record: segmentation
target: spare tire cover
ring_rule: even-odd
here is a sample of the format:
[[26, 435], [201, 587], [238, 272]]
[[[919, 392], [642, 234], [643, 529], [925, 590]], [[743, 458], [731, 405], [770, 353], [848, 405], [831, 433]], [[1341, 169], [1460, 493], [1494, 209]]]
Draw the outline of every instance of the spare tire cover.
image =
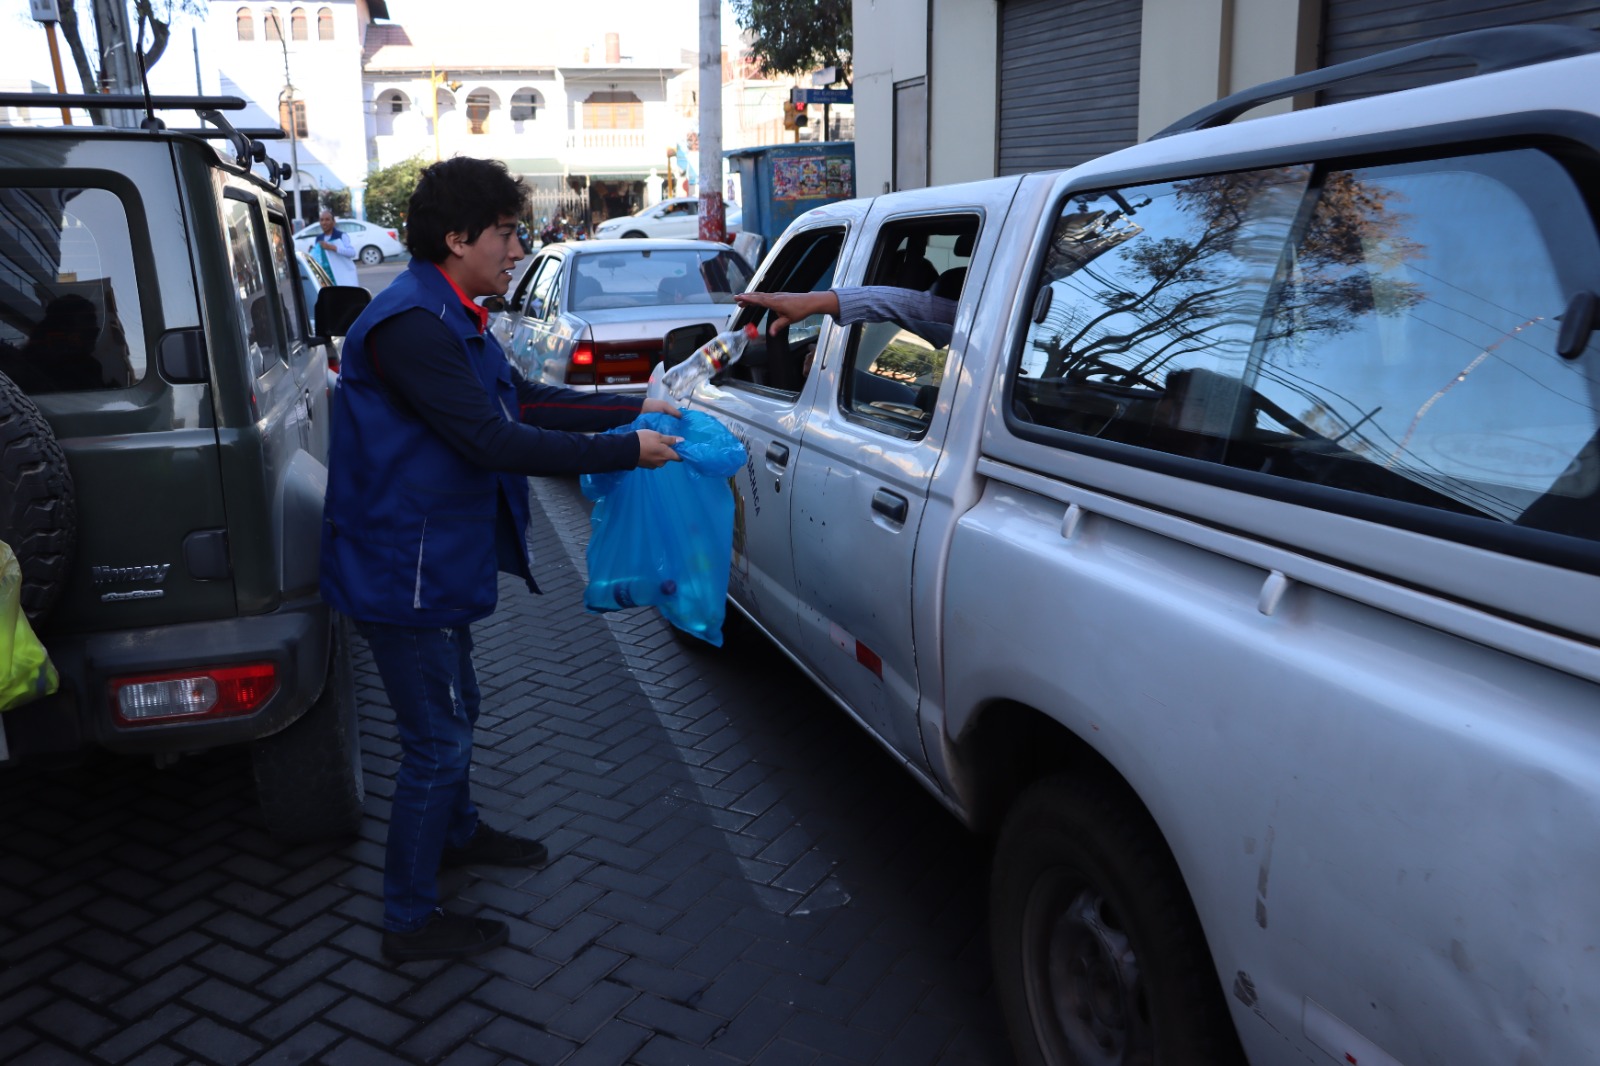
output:
[[50, 610], [66, 582], [75, 540], [76, 512], [71, 476], [63, 452], [40, 411], [12, 380], [0, 373], [0, 539], [10, 546], [18, 559], [22, 573], [21, 604], [30, 620], [37, 622]]

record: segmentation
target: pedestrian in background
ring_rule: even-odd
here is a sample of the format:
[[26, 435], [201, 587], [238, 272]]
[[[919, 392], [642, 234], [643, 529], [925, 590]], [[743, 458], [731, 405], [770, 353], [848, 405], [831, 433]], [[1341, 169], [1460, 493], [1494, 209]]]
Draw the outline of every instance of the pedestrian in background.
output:
[[438, 868], [474, 864], [539, 866], [548, 858], [544, 844], [485, 825], [470, 797], [468, 778], [480, 694], [473, 667], [470, 624], [491, 614], [497, 602], [497, 570], [516, 574], [536, 593], [527, 547], [528, 475], [575, 474], [660, 466], [675, 459], [677, 438], [645, 430], [627, 434], [584, 434], [629, 423], [643, 410], [680, 414], [670, 402], [530, 384], [509, 364], [476, 300], [506, 293], [514, 265], [525, 256], [515, 230], [528, 190], [497, 161], [457, 157], [424, 169], [406, 216], [410, 264], [362, 313], [345, 338], [341, 376], [334, 392], [329, 473], [321, 550], [321, 588], [327, 602], [354, 621], [372, 653], [396, 719], [403, 754], [392, 803], [385, 864], [383, 954], [396, 960], [464, 957], [507, 942], [506, 923], [451, 914], [438, 908]]
[[357, 252], [347, 234], [337, 228], [334, 216], [330, 209], [323, 208], [319, 216], [319, 223], [322, 231], [313, 244], [313, 256], [326, 271], [337, 286], [359, 286], [357, 269], [355, 263]]

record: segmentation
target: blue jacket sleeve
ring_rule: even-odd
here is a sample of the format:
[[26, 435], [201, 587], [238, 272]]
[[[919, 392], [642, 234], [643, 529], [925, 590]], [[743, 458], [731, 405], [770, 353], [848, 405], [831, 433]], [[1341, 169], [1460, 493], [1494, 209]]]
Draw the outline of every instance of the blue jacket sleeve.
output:
[[520, 422], [546, 429], [601, 431], [632, 422], [640, 414], [643, 400], [641, 396], [583, 393], [559, 386], [530, 383], [513, 366], [512, 373], [518, 396]]
[[[416, 308], [384, 321], [368, 335], [376, 371], [398, 406], [425, 423], [458, 453], [478, 466], [499, 472], [538, 475], [593, 473], [629, 469], [638, 464], [639, 448], [637, 434], [588, 435], [515, 422], [493, 402], [467, 361], [459, 339], [435, 314]], [[637, 414], [637, 408], [625, 418], [614, 413], [606, 426], [627, 423]], [[526, 382], [518, 385], [519, 402]]]

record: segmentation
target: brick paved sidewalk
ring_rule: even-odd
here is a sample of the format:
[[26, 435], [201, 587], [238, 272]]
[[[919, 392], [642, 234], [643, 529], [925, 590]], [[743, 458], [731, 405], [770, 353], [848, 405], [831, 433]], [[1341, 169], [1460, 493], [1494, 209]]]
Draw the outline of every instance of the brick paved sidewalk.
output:
[[357, 681], [366, 721], [367, 818], [359, 840], [288, 848], [261, 832], [239, 752], [208, 753], [159, 772], [146, 763], [98, 757], [76, 771], [0, 770], [0, 1062], [602, 1064], [1006, 1063], [981, 929], [987, 853], [782, 657], [765, 648], [737, 656], [686, 651], [651, 611], [595, 617], [580, 608], [587, 511], [570, 481], [539, 484], [534, 539], [542, 598], [505, 583], [500, 612], [474, 630], [483, 700], [474, 794], [490, 822], [543, 837], [556, 857], [544, 871], [449, 871], [442, 884], [451, 906], [510, 922], [511, 945], [469, 962], [387, 965], [378, 954], [383, 839], [397, 751], [381, 687], [363, 651]]

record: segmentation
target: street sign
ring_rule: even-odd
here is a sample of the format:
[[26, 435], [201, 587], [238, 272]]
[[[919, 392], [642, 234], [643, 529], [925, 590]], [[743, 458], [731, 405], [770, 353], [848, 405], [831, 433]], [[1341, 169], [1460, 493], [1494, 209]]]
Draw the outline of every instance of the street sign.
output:
[[60, 22], [58, 0], [30, 0], [30, 10], [32, 18], [36, 21], [45, 22]]
[[853, 104], [853, 88], [836, 89], [802, 88], [793, 88], [791, 92], [791, 102], [799, 106], [829, 104]]

